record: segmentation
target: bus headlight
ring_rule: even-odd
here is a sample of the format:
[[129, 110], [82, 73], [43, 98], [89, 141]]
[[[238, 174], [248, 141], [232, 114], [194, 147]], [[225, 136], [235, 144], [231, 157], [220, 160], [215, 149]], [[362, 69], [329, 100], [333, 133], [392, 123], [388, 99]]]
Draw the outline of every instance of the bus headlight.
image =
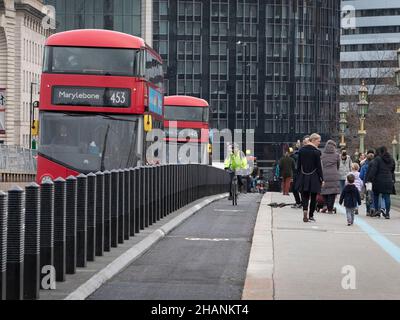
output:
[[52, 178], [49, 176], [44, 176], [41, 181], [42, 185], [43, 183], [52, 182]]

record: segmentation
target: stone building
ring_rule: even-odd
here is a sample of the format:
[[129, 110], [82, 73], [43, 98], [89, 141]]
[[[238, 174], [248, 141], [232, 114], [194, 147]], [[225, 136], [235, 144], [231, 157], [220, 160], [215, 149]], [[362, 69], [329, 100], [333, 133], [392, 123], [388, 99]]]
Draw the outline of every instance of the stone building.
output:
[[2, 102], [0, 106], [0, 144], [15, 145], [29, 147], [31, 88], [33, 101], [38, 100], [39, 83], [42, 66], [43, 48], [45, 40], [52, 31], [44, 25], [46, 15], [42, 12], [44, 5], [42, 0], [0, 0], [0, 99], [2, 96]]

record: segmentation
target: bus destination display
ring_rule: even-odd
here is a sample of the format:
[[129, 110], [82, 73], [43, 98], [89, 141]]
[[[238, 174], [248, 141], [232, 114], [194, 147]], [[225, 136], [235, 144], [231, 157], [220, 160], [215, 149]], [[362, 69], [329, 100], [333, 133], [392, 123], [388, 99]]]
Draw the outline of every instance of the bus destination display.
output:
[[55, 105], [80, 106], [103, 107], [130, 107], [130, 102], [131, 90], [124, 88], [107, 88], [85, 87], [68, 87], [54, 86], [52, 94], [52, 104]]

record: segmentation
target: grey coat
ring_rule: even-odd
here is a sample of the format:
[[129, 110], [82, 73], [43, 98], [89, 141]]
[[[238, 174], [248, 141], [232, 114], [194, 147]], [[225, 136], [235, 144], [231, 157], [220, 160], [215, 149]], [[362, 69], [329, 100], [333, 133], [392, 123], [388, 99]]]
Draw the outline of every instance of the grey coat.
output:
[[351, 171], [352, 161], [350, 157], [350, 156], [347, 155], [346, 160], [342, 160], [340, 156], [340, 161], [339, 172], [340, 180], [346, 180], [347, 176]]
[[340, 155], [336, 153], [336, 149], [334, 145], [330, 144], [327, 144], [323, 153], [322, 154], [321, 158], [323, 174], [325, 183], [321, 190], [321, 195], [339, 194], [340, 192], [339, 182], [340, 178], [339, 172], [340, 160]]

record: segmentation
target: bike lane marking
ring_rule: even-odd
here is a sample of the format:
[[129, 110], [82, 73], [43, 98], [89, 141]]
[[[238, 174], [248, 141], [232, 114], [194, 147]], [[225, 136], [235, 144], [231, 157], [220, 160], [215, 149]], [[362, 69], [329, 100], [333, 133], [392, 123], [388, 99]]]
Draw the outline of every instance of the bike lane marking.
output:
[[[355, 216], [354, 223], [362, 230], [375, 242], [386, 252], [395, 260], [400, 264], [400, 248], [386, 237], [377, 230], [371, 226], [362, 218]], [[342, 206], [338, 205], [339, 210], [341, 214], [346, 215], [345, 208]]]

